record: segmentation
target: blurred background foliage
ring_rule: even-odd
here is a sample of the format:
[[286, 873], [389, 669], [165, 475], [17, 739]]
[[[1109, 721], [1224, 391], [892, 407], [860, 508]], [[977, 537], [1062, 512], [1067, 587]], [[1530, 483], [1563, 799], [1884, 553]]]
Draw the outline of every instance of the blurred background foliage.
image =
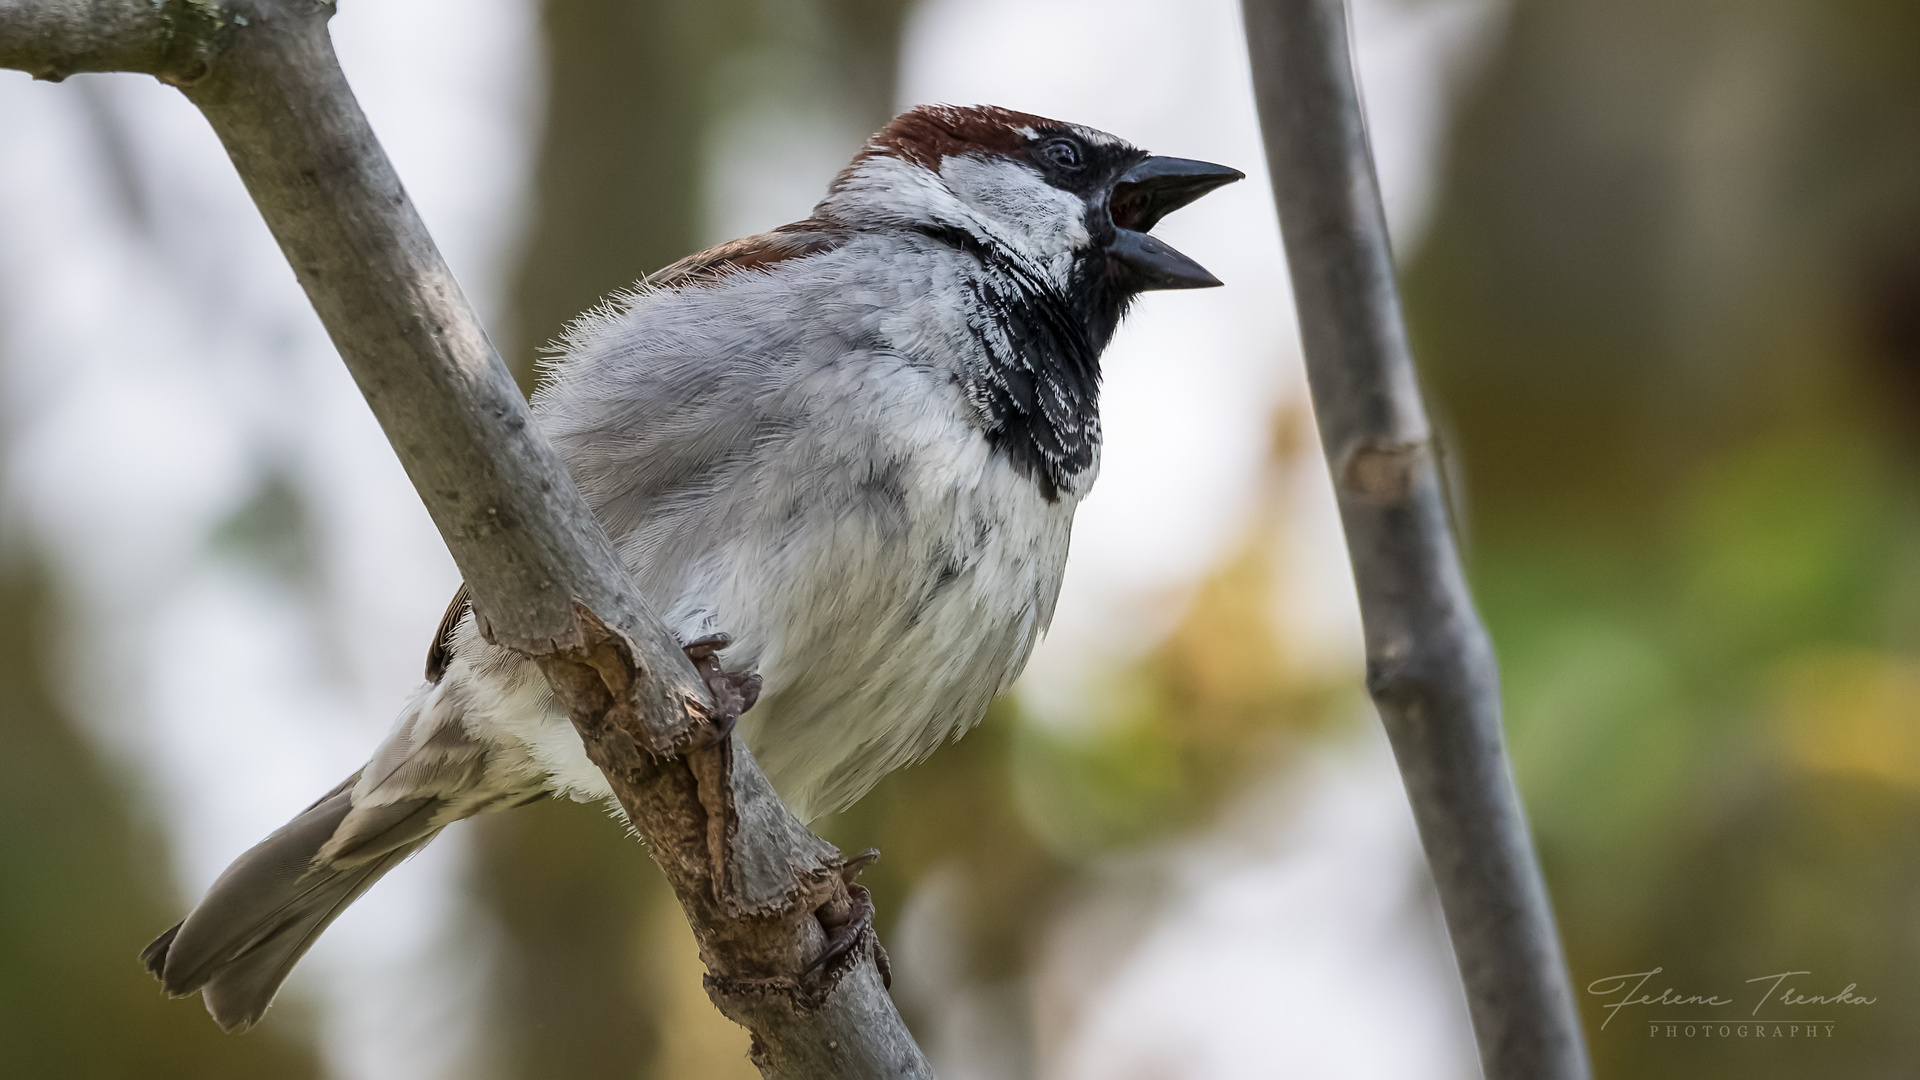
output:
[[293, 1002], [285, 1023], [246, 1040], [226, 1037], [210, 1023], [182, 1024], [180, 1014], [147, 980], [127, 974], [147, 939], [178, 918], [167, 875], [165, 844], [138, 821], [129, 792], [137, 786], [98, 757], [64, 711], [48, 682], [47, 642], [59, 599], [32, 560], [0, 557], [0, 790], [0, 996], [0, 1073], [12, 1077], [150, 1077], [156, 1080], [251, 1080], [262, 1077], [308, 1078], [322, 1075], [302, 1006]]
[[[1887, 0], [1517, 0], [1450, 126], [1431, 232], [1401, 258], [1415, 346], [1458, 473], [1455, 495], [1475, 589], [1501, 654], [1514, 756], [1579, 982], [1660, 966], [1686, 986], [1736, 987], [1756, 975], [1809, 968], [1878, 997], [1833, 1044], [1649, 1041], [1581, 995], [1600, 1077], [1906, 1077], [1920, 1058], [1920, 1030], [1908, 1023], [1920, 979], [1920, 217], [1920, 6]], [[1365, 715], [1356, 680], [1293, 662], [1272, 615], [1288, 483], [1318, 454], [1307, 415], [1274, 417], [1270, 479], [1247, 535], [1197, 589], [1170, 634], [1103, 690], [1098, 723], [1064, 729], [1034, 722], [1003, 700], [980, 729], [821, 826], [843, 848], [884, 851], [870, 871], [884, 941], [908, 933], [935, 880], [957, 916], [947, 990], [897, 987], [909, 1019], [934, 1039], [935, 993], [971, 987], [1012, 1076], [1033, 1071], [1032, 975], [1041, 932], [1079, 886], [1116, 859], [1206, 827], [1227, 801]], [[550, 73], [529, 230], [502, 343], [529, 387], [538, 351], [575, 312], [708, 241], [701, 168], [716, 129], [758, 97], [821, 101], [845, 123], [848, 152], [891, 112], [904, 1], [548, 0], [540, 8]], [[29, 557], [0, 574], [0, 1027], [4, 1072], [28, 1077], [305, 1077], [319, 1071], [294, 1003], [245, 1040], [167, 1012], [132, 958], [168, 917], [161, 840], [136, 826], [123, 783], [70, 726], [46, 685], [38, 643], [56, 605]], [[491, 1071], [503, 1080], [750, 1076], [743, 1036], [704, 1003], [690, 936], [640, 848], [597, 808], [550, 803], [482, 822], [475, 884], [506, 948], [493, 980]]]
[[1681, 985], [1738, 987], [1747, 978], [1812, 967], [1829, 995], [1849, 981], [1877, 988], [1881, 1008], [1849, 1011], [1837, 1043], [1660, 1042], [1600, 1026], [1598, 999], [1582, 994], [1600, 1076], [1897, 1076], [1920, 1062], [1920, 1033], [1908, 1022], [1920, 983], [1920, 769], [1920, 442], [1920, 7], [1878, 0], [1633, 3], [1563, 0], [1519, 4], [1482, 80], [1457, 112], [1433, 230], [1405, 267], [1405, 295], [1423, 371], [1464, 468], [1474, 584], [1503, 661], [1513, 749], [1578, 980], [1663, 967]]

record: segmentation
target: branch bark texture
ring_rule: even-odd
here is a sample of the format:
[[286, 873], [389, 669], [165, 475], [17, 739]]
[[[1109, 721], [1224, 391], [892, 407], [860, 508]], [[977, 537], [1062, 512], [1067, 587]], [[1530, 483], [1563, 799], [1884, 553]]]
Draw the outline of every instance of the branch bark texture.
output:
[[1316, 418], [1335, 485], [1364, 620], [1368, 687], [1390, 737], [1438, 890], [1467, 995], [1485, 1075], [1491, 1080], [1585, 1080], [1590, 1071], [1550, 905], [1515, 789], [1503, 742], [1497, 670], [1490, 642], [1473, 608], [1450, 530], [1428, 423], [1401, 314], [1387, 232], [1354, 76], [1343, 0], [1242, 0], [1257, 101], [1295, 298]]
[[765, 1076], [783, 1078], [929, 1077], [931, 1072], [884, 989], [870, 930], [841, 960], [809, 972], [830, 927], [846, 925], [866, 901], [845, 858], [792, 817], [740, 743], [698, 748], [711, 698], [670, 632], [645, 603], [559, 458], [534, 428], [528, 407], [425, 229], [337, 65], [326, 26], [334, 8], [321, 0], [0, 0], [0, 65], [54, 81], [80, 71], [149, 73], [180, 88], [207, 116], [465, 575], [484, 634], [536, 660], [678, 896], [700, 943], [710, 995], [725, 1014], [751, 1029], [756, 1063]]

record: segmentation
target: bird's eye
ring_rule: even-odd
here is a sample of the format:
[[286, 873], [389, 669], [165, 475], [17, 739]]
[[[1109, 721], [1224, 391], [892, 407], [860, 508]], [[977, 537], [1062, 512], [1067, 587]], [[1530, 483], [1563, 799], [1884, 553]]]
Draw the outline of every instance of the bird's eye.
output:
[[1084, 163], [1082, 149], [1076, 141], [1065, 138], [1050, 140], [1041, 149], [1041, 155], [1050, 163], [1065, 170], [1076, 170], [1082, 167]]

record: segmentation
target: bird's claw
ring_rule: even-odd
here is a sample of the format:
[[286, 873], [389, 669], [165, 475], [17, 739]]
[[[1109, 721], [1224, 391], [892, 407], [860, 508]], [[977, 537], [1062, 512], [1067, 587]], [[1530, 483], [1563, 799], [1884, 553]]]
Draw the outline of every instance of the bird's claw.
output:
[[724, 670], [720, 665], [718, 652], [731, 644], [731, 635], [716, 632], [683, 644], [683, 651], [699, 673], [715, 703], [714, 712], [709, 719], [714, 729], [704, 746], [708, 748], [724, 745], [731, 736], [740, 716], [755, 705], [763, 682], [757, 673]]
[[[831, 924], [823, 911], [821, 921], [828, 934], [826, 945], [818, 956], [801, 971], [802, 978], [817, 970], [829, 968], [850, 953], [856, 946], [863, 935], [873, 928], [874, 908], [869, 892], [859, 885], [848, 885], [849, 903], [845, 919]], [[890, 988], [890, 965], [880, 961], [884, 981]]]
[[[858, 875], [880, 857], [879, 850], [870, 848], [842, 862], [838, 871], [847, 888], [846, 904], [831, 903], [815, 913], [829, 937], [823, 951], [801, 973], [802, 977], [833, 964], [847, 955], [858, 943], [862, 935], [872, 930], [875, 910], [869, 891], [854, 883]], [[885, 986], [890, 989], [891, 983], [890, 961], [876, 937], [874, 941], [875, 961]]]
[[850, 886], [854, 883], [860, 873], [869, 866], [878, 861], [881, 853], [877, 848], [869, 848], [841, 863], [840, 873], [844, 882]]

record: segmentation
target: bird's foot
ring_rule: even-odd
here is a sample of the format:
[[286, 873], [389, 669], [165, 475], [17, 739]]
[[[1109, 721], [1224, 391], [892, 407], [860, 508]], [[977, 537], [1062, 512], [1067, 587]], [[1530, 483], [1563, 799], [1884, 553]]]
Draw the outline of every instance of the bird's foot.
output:
[[874, 910], [870, 895], [864, 887], [855, 885], [848, 888], [849, 900], [843, 921], [830, 922], [826, 912], [820, 913], [821, 922], [827, 933], [827, 942], [821, 953], [801, 971], [802, 978], [817, 970], [827, 969], [850, 953], [860, 941], [861, 935], [872, 929]]
[[[827, 942], [821, 953], [801, 973], [803, 978], [816, 970], [829, 968], [857, 947], [862, 935], [872, 931], [875, 910], [868, 889], [853, 883], [856, 876], [880, 856], [877, 850], [870, 849], [844, 863], [840, 873], [848, 888], [845, 903], [824, 905], [816, 914], [827, 933]], [[874, 943], [876, 965], [887, 988], [891, 986], [890, 960], [876, 938]]]
[[715, 710], [710, 719], [714, 729], [706, 747], [722, 746], [729, 739], [740, 716], [754, 705], [760, 693], [762, 681], [758, 673], [723, 670], [716, 654], [732, 643], [730, 635], [718, 633], [704, 636], [682, 646], [684, 652], [701, 676], [715, 703]]

